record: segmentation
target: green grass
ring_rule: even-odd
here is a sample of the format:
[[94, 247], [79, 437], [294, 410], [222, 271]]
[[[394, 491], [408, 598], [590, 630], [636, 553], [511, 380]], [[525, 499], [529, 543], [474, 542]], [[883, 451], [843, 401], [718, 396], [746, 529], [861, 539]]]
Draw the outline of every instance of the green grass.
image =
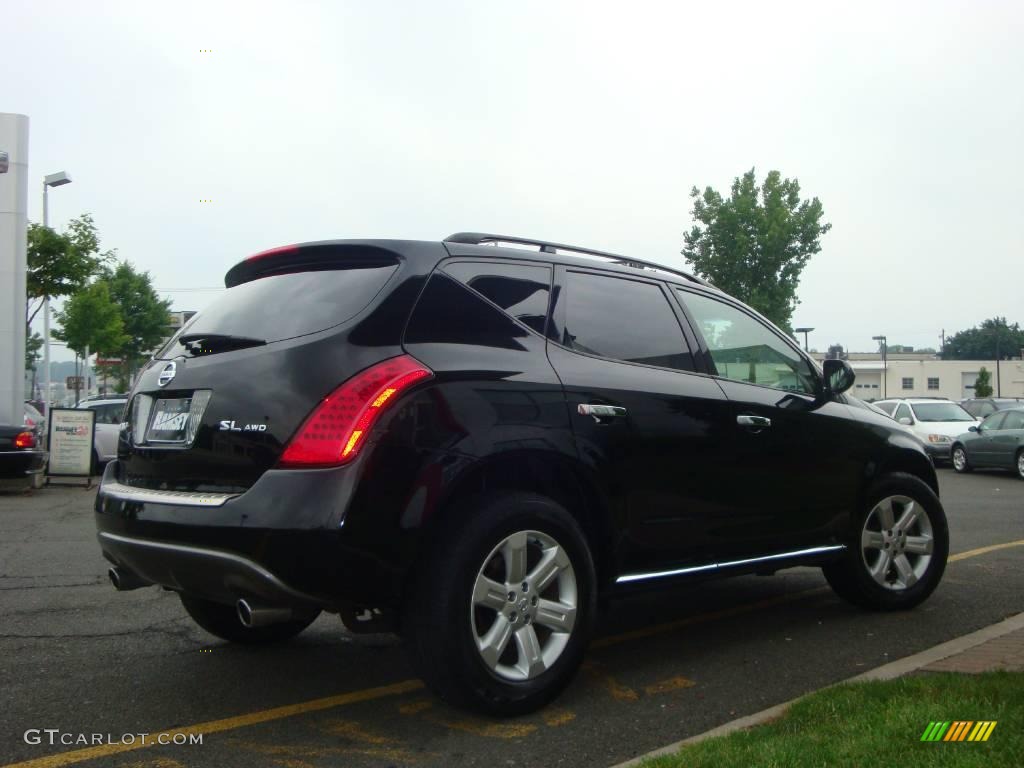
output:
[[[847, 684], [814, 693], [792, 706], [783, 717], [767, 724], [689, 746], [677, 754], [644, 761], [643, 768], [776, 768], [840, 766], [983, 766], [987, 768], [1024, 766], [1024, 673], [994, 672], [981, 675], [931, 674], [888, 681]], [[930, 721], [993, 720], [999, 721], [986, 743], [919, 741]]]

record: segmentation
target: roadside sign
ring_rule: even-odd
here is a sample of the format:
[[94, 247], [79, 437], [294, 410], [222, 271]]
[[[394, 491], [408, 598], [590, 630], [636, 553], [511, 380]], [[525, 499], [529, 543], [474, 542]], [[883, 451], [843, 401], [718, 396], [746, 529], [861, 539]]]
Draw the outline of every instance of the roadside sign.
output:
[[66, 388], [70, 390], [75, 389], [80, 389], [84, 388], [84, 376], [68, 376], [66, 379]]
[[92, 463], [96, 411], [88, 409], [52, 408], [49, 416], [48, 429], [49, 464], [47, 474], [51, 476], [70, 477], [82, 477], [87, 479], [87, 485], [91, 485]]
[[98, 367], [107, 366], [112, 366], [121, 365], [124, 361], [120, 358], [97, 358], [94, 364]]

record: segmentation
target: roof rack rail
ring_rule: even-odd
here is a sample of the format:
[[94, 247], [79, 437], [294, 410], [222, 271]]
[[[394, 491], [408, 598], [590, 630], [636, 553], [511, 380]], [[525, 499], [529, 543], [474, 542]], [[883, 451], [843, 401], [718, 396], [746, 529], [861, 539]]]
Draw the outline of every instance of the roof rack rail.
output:
[[449, 242], [476, 245], [499, 244], [505, 243], [536, 246], [540, 252], [554, 254], [564, 250], [573, 255], [589, 256], [606, 259], [616, 264], [641, 269], [650, 269], [677, 275], [704, 286], [713, 287], [710, 283], [687, 272], [655, 263], [621, 255], [587, 248], [522, 237], [501, 235], [491, 233], [459, 232], [446, 237], [444, 241]]

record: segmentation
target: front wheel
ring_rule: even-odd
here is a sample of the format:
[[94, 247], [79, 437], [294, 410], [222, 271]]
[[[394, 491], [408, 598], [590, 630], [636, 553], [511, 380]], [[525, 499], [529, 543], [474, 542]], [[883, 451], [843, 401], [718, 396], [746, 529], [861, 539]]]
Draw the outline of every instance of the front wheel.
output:
[[1016, 463], [1015, 461], [1017, 476], [1022, 480], [1024, 480], [1024, 448], [1018, 451], [1016, 458]]
[[965, 449], [962, 445], [955, 445], [952, 451], [951, 457], [954, 470], [959, 473], [965, 473], [970, 472], [972, 468], [969, 463]]
[[857, 536], [842, 560], [822, 568], [826, 579], [838, 595], [861, 607], [879, 610], [909, 609], [923, 602], [939, 584], [945, 567], [949, 548], [947, 520], [941, 502], [929, 486], [916, 477], [901, 473], [893, 473], [876, 482], [867, 495], [863, 511], [855, 519]]
[[596, 604], [594, 564], [584, 535], [575, 519], [555, 501], [534, 494], [514, 493], [499, 497], [479, 498], [457, 510], [431, 540], [431, 550], [411, 592], [406, 622], [412, 654], [422, 677], [437, 695], [454, 704], [493, 715], [508, 716], [528, 713], [551, 701], [570, 682], [582, 659]]

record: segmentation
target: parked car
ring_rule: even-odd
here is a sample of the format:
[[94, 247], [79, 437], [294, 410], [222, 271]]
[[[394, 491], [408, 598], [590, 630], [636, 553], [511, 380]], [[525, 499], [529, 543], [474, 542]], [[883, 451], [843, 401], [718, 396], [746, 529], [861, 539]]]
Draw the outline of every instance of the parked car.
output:
[[1014, 470], [1020, 479], [1024, 479], [1024, 407], [1007, 410], [999, 410], [989, 415], [979, 425], [969, 427], [967, 432], [957, 437], [952, 448], [952, 461], [955, 470], [961, 473], [983, 468], [997, 468]]
[[972, 398], [960, 400], [960, 405], [974, 417], [981, 419], [999, 410], [1014, 408], [1024, 407], [1024, 399], [1020, 398]]
[[104, 396], [80, 401], [78, 408], [96, 411], [94, 438], [93, 462], [94, 472], [116, 457], [119, 431], [124, 418], [124, 414], [127, 401], [127, 396]]
[[264, 643], [296, 636], [323, 611], [339, 613], [351, 631], [399, 631], [428, 686], [449, 702], [502, 716], [532, 711], [552, 699], [572, 679], [596, 621], [598, 596], [698, 579], [816, 565], [839, 595], [867, 609], [909, 609], [925, 600], [943, 576], [949, 538], [935, 471], [921, 443], [846, 392], [855, 378], [848, 362], [827, 359], [822, 370], [784, 333], [750, 308], [689, 274], [615, 254], [496, 235], [456, 234], [441, 242], [379, 240], [318, 242], [272, 250], [247, 258], [226, 272], [226, 291], [168, 342], [136, 379], [115, 459], [106, 467], [96, 501], [97, 535], [115, 587], [125, 591], [154, 583], [178, 592], [185, 609], [202, 628], [231, 642]]
[[44, 473], [48, 456], [45, 446], [45, 420], [33, 406], [26, 403], [22, 424], [18, 425], [0, 425], [0, 486], [15, 486], [28, 485], [33, 475]]
[[958, 404], [942, 398], [896, 398], [875, 402], [876, 406], [888, 412], [892, 407], [892, 416], [899, 423], [910, 427], [924, 444], [926, 449], [935, 461], [947, 462], [951, 460], [951, 452], [954, 439], [965, 431], [968, 425], [976, 422], [975, 418]]

